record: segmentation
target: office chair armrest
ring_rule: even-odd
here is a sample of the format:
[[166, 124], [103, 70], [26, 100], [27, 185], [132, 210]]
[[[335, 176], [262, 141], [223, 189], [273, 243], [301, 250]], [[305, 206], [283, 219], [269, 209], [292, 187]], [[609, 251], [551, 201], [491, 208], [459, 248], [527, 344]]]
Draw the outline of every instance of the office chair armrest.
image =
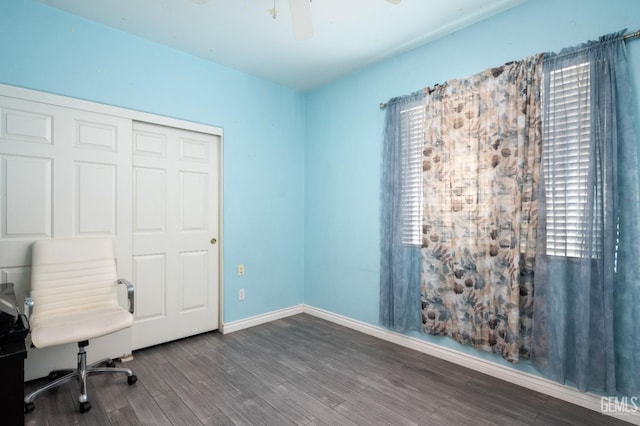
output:
[[29, 320], [31, 317], [33, 309], [34, 303], [34, 302], [30, 294], [30, 292], [25, 292], [24, 307], [24, 313], [27, 317]]
[[122, 284], [126, 285], [127, 289], [127, 293], [129, 304], [129, 312], [133, 314], [134, 312], [134, 286], [128, 280], [121, 278], [122, 279], [118, 279], [118, 284]]

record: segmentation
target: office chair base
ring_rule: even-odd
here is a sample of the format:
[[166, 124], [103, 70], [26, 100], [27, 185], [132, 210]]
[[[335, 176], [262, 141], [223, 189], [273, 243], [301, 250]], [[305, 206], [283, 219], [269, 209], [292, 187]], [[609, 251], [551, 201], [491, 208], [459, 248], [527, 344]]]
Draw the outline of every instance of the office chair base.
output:
[[78, 342], [79, 349], [78, 356], [78, 369], [55, 370], [48, 374], [49, 383], [33, 392], [27, 395], [24, 399], [24, 410], [25, 414], [32, 412], [35, 408], [34, 401], [36, 397], [45, 392], [75, 379], [79, 381], [80, 387], [79, 404], [80, 412], [85, 413], [91, 409], [91, 405], [88, 399], [86, 383], [88, 375], [114, 373], [122, 373], [127, 375], [127, 381], [128, 385], [134, 385], [137, 381], [137, 377], [130, 368], [115, 368], [115, 363], [110, 359], [104, 359], [90, 365], [86, 366], [86, 353], [84, 349], [88, 342]]

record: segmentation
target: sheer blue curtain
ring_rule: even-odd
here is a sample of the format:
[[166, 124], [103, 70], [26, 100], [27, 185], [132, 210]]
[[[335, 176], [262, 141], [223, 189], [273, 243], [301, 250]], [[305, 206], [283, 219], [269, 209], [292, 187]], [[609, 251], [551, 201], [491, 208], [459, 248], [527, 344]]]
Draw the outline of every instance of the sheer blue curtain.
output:
[[543, 149], [541, 181], [532, 340], [532, 361], [535, 367], [554, 380], [573, 383], [582, 391], [603, 391], [609, 394], [640, 395], [640, 331], [639, 196], [637, 146], [633, 115], [635, 111], [622, 32], [554, 54], [546, 54], [544, 63], [545, 97], [543, 116]]
[[380, 324], [398, 332], [421, 329], [420, 279], [421, 267], [421, 210], [416, 211], [416, 206], [420, 209], [421, 199], [422, 157], [424, 116], [422, 102], [424, 95], [420, 92], [411, 95], [392, 99], [387, 103], [384, 132], [382, 163], [381, 196], [381, 222], [380, 309]]

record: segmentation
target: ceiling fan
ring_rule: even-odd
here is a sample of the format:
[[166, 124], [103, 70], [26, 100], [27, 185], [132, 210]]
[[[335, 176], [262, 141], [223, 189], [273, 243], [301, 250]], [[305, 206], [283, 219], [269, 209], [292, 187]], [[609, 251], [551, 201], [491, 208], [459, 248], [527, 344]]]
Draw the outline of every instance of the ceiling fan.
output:
[[[313, 37], [313, 28], [311, 14], [311, 4], [312, 0], [289, 0], [294, 36], [295, 40], [304, 40]], [[385, 0], [394, 4], [399, 4], [402, 0]], [[275, 19], [277, 11], [276, 13], [275, 6], [271, 13]]]

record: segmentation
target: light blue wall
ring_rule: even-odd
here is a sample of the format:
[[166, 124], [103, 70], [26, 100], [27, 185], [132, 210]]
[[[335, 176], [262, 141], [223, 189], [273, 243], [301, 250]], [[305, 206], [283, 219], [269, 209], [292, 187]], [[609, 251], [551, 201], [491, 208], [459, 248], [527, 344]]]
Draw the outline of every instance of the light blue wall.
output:
[[[224, 131], [224, 321], [228, 322], [299, 304], [303, 302], [304, 232], [304, 95], [297, 92], [85, 20], [30, 0], [1, 0], [0, 5], [0, 83], [29, 88], [222, 127]], [[246, 276], [238, 277], [234, 272], [238, 262], [246, 265]], [[246, 300], [239, 303], [237, 295], [240, 287], [246, 288]]]
[[[307, 94], [307, 108], [305, 186], [305, 303], [310, 305], [378, 326], [379, 280], [379, 190], [381, 155], [381, 140], [384, 112], [378, 109], [379, 102], [448, 80], [472, 75], [485, 69], [541, 52], [558, 50], [626, 28], [634, 32], [640, 25], [640, 3], [636, 0], [530, 0], [520, 6], [400, 56], [390, 59]], [[501, 359], [460, 345], [448, 339], [425, 336], [427, 340], [506, 365]], [[640, 39], [629, 43], [637, 100], [640, 93]], [[532, 371], [524, 362], [517, 368]], [[635, 110], [640, 122], [636, 103]]]

